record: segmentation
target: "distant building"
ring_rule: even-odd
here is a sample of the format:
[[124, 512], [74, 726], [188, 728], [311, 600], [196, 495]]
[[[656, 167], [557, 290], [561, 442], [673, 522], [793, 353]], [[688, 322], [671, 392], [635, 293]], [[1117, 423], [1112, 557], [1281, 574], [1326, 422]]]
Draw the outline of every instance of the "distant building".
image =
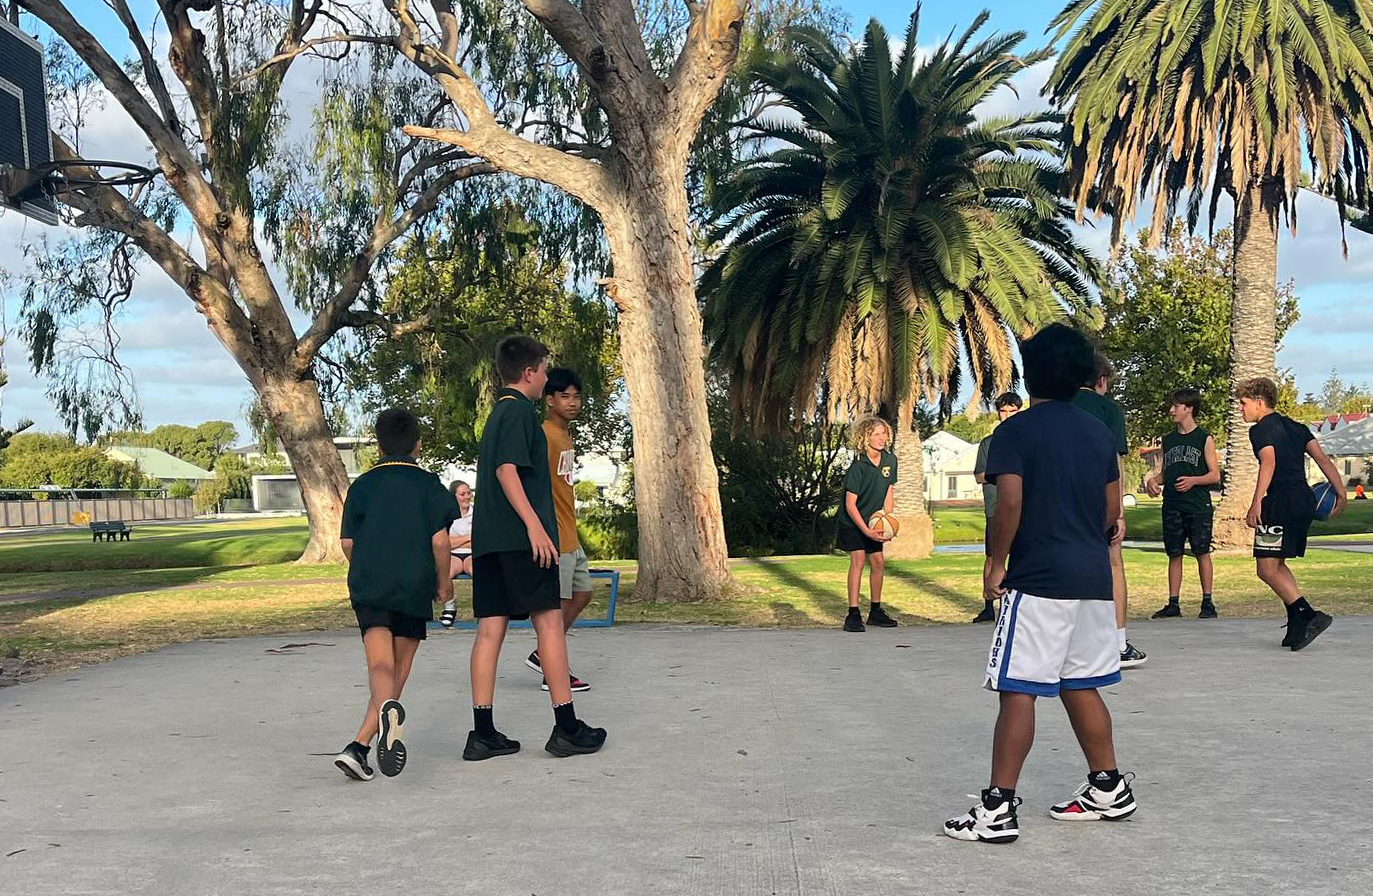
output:
[[[258, 512], [275, 512], [304, 511], [304, 505], [295, 473], [257, 474], [252, 477], [252, 509]], [[376, 444], [373, 437], [339, 436], [332, 439], [351, 482], [362, 473], [362, 453]], [[289, 469], [291, 461], [284, 451], [279, 450], [274, 454], [266, 454], [257, 443], [230, 449], [230, 453], [235, 454], [249, 464], [261, 462], [285, 464]]]
[[1327, 416], [1313, 423], [1308, 424], [1315, 433], [1320, 434], [1331, 433], [1345, 426], [1368, 419], [1370, 415], [1366, 412], [1355, 412]]
[[215, 474], [176, 457], [160, 449], [144, 447], [124, 446], [111, 446], [105, 450], [105, 455], [111, 459], [134, 466], [145, 476], [157, 480], [166, 488], [177, 482], [187, 482], [194, 486], [202, 481], [215, 478]]
[[[1337, 469], [1347, 483], [1352, 478], [1367, 480], [1369, 464], [1373, 462], [1373, 418], [1363, 414], [1361, 418], [1316, 435], [1317, 441], [1334, 462]], [[1308, 456], [1307, 461], [1308, 480], [1315, 480], [1324, 478]]]
[[940, 501], [973, 500], [981, 498], [981, 487], [976, 481], [974, 471], [978, 444], [968, 442], [946, 431], [938, 431], [923, 442], [926, 497], [931, 502]]
[[[332, 439], [348, 472], [352, 476], [361, 472], [360, 460], [359, 456], [361, 452], [375, 445], [375, 439], [370, 437], [340, 436]], [[275, 454], [266, 454], [257, 443], [230, 449], [229, 453], [236, 455], [248, 463], [260, 462], [281, 463], [291, 466], [290, 458], [279, 447]]]

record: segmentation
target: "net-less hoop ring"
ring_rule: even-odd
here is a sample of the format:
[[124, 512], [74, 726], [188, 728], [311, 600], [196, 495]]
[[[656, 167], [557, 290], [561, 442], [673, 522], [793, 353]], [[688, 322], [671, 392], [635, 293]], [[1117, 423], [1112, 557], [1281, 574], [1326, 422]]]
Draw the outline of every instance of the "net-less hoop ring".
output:
[[[73, 159], [52, 161], [34, 166], [31, 172], [40, 178], [44, 191], [54, 195], [65, 192], [99, 186], [118, 187], [133, 187], [147, 185], [158, 175], [158, 170], [132, 163], [104, 160]], [[115, 169], [115, 173], [107, 177], [100, 176], [97, 169]], [[67, 172], [78, 169], [88, 169], [95, 172], [94, 176], [85, 173], [73, 174]]]

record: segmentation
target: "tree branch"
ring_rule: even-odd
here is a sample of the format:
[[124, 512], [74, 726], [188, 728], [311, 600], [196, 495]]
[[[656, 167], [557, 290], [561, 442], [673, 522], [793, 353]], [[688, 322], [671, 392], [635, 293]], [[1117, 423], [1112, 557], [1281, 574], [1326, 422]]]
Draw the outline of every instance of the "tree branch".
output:
[[310, 367], [318, 353], [333, 335], [344, 326], [357, 326], [349, 323], [349, 316], [372, 312], [355, 312], [350, 309], [370, 274], [372, 266], [384, 250], [418, 220], [433, 211], [442, 195], [456, 183], [474, 177], [497, 173], [497, 166], [484, 162], [466, 165], [447, 172], [433, 181], [402, 214], [393, 219], [379, 215], [367, 245], [355, 256], [335, 293], [316, 315], [307, 331], [299, 338], [294, 352], [293, 363], [297, 373], [303, 373]]
[[[607, 76], [608, 58], [602, 39], [579, 9], [567, 0], [521, 0], [522, 4], [578, 66], [589, 80], [599, 85]], [[447, 2], [447, 0], [437, 0], [436, 5]]]
[[686, 40], [667, 83], [675, 134], [681, 135], [677, 149], [683, 158], [689, 150], [691, 141], [704, 114], [714, 100], [737, 55], [744, 18], [747, 8], [747, 0], [706, 0], [689, 4], [691, 18]]
[[306, 40], [288, 50], [279, 52], [237, 79], [241, 82], [253, 79], [283, 62], [292, 60], [318, 46], [326, 44], [346, 44], [359, 43], [394, 46], [398, 36], [390, 35], [381, 36], [371, 35], [357, 35], [345, 33], [336, 33]]
[[394, 322], [377, 312], [361, 310], [351, 310], [344, 313], [340, 320], [340, 328], [356, 328], [375, 327], [381, 330], [390, 338], [396, 338], [430, 329], [437, 322], [439, 305], [434, 305], [425, 316], [405, 322]]
[[124, 25], [129, 38], [138, 52], [149, 87], [158, 103], [163, 118], [170, 130], [179, 135], [181, 131], [181, 124], [172, 97], [156, 61], [128, 5], [126, 0], [114, 0], [116, 14]]

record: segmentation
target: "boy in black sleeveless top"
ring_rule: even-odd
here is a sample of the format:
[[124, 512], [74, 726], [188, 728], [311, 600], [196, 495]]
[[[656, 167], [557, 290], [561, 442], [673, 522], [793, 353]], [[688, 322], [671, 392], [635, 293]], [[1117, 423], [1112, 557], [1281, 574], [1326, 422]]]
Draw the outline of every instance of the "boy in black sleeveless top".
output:
[[1315, 498], [1305, 475], [1305, 455], [1310, 455], [1333, 486], [1337, 497], [1331, 518], [1339, 516], [1348, 502], [1339, 473], [1308, 428], [1275, 411], [1277, 388], [1271, 379], [1260, 377], [1240, 382], [1238, 395], [1245, 420], [1251, 424], [1249, 439], [1260, 466], [1255, 493], [1246, 521], [1255, 531], [1253, 550], [1258, 575], [1287, 606], [1287, 633], [1281, 645], [1297, 651], [1307, 646], [1332, 623], [1332, 617], [1311, 607], [1304, 597], [1286, 560], [1304, 556], [1309, 528], [1315, 516]]
[[1217, 450], [1213, 437], [1196, 423], [1196, 415], [1200, 410], [1200, 394], [1196, 389], [1184, 388], [1173, 391], [1169, 411], [1178, 429], [1162, 438], [1163, 462], [1160, 471], [1146, 479], [1146, 486], [1151, 496], [1163, 495], [1162, 526], [1165, 551], [1169, 559], [1168, 577], [1169, 597], [1167, 605], [1152, 615], [1156, 619], [1181, 616], [1180, 597], [1184, 549], [1188, 542], [1197, 561], [1202, 592], [1202, 603], [1198, 618], [1216, 618], [1217, 613], [1212, 600], [1213, 572], [1211, 553], [1213, 511], [1209, 488], [1220, 481]]

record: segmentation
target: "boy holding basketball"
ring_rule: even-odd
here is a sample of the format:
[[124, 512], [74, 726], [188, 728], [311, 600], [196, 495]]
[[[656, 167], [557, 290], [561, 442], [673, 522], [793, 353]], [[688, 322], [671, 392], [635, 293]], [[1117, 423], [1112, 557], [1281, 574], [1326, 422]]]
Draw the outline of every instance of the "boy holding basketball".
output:
[[1167, 605], [1153, 614], [1154, 620], [1181, 616], [1180, 603], [1184, 549], [1188, 542], [1197, 561], [1203, 601], [1197, 618], [1208, 619], [1218, 616], [1213, 601], [1213, 567], [1211, 553], [1213, 511], [1209, 487], [1220, 482], [1217, 449], [1213, 437], [1195, 422], [1201, 401], [1199, 390], [1182, 387], [1171, 394], [1170, 414], [1176, 425], [1176, 431], [1164, 436], [1162, 441], [1163, 459], [1159, 473], [1148, 477], [1145, 484], [1150, 496], [1163, 496], [1162, 527], [1165, 552], [1169, 560], [1168, 573], [1169, 596]]
[[1051, 807], [1052, 818], [1075, 821], [1118, 820], [1133, 814], [1137, 807], [1129, 783], [1117, 770], [1110, 714], [1097, 689], [1120, 682], [1120, 658], [1116, 640], [1108, 530], [1120, 515], [1119, 469], [1113, 439], [1105, 426], [1072, 403], [1075, 391], [1092, 371], [1092, 348], [1081, 332], [1053, 323], [1020, 347], [1031, 406], [998, 426], [990, 448], [986, 477], [999, 488], [994, 522], [992, 567], [984, 581], [985, 598], [1002, 600], [983, 686], [999, 693], [1000, 709], [993, 740], [991, 780], [978, 805], [944, 824], [944, 834], [964, 841], [1011, 842], [1018, 838], [1016, 783], [1034, 739], [1036, 698], [1060, 697], [1088, 763], [1088, 779], [1070, 798]]
[[537, 636], [537, 651], [552, 700], [555, 724], [544, 749], [558, 757], [594, 753], [604, 745], [606, 730], [591, 727], [577, 718], [571, 696], [563, 613], [559, 591], [557, 529], [545, 432], [537, 418], [534, 401], [542, 397], [547, 378], [548, 348], [526, 335], [502, 338], [496, 349], [496, 367], [504, 386], [484, 427], [478, 455], [477, 492], [473, 530], [473, 606], [479, 629], [470, 655], [474, 726], [462, 757], [475, 762], [517, 752], [521, 745], [494, 728], [493, 699], [499, 655], [510, 619], [531, 619]]
[[1303, 649], [1331, 625], [1332, 617], [1311, 607], [1304, 597], [1286, 560], [1304, 555], [1309, 529], [1315, 515], [1315, 499], [1305, 477], [1305, 455], [1311, 456], [1334, 489], [1336, 497], [1331, 519], [1342, 513], [1348, 500], [1339, 473], [1309, 428], [1275, 411], [1277, 388], [1272, 380], [1262, 376], [1240, 382], [1238, 396], [1245, 421], [1250, 423], [1249, 440], [1260, 465], [1254, 497], [1245, 522], [1255, 530], [1253, 549], [1258, 577], [1273, 590], [1286, 606], [1288, 622], [1282, 645], [1295, 652]]
[[431, 601], [441, 603], [452, 598], [453, 588], [449, 574], [449, 527], [459, 514], [457, 503], [434, 474], [419, 467], [414, 458], [419, 449], [419, 423], [413, 414], [403, 409], [387, 409], [377, 417], [376, 435], [382, 458], [350, 486], [344, 504], [341, 529], [341, 548], [349, 560], [348, 591], [362, 637], [368, 672], [370, 701], [356, 738], [334, 757], [334, 764], [352, 779], [367, 781], [374, 776], [367, 760], [372, 737], [378, 734], [377, 765], [388, 778], [401, 772], [408, 756], [402, 739], [405, 712], [399, 700], [420, 642], [426, 639], [427, 622], [434, 617]]
[[845, 476], [837, 523], [836, 545], [851, 556], [847, 582], [849, 608], [843, 627], [845, 632], [862, 632], [866, 630], [859, 607], [859, 593], [864, 565], [870, 566], [870, 609], [867, 624], [882, 627], [894, 627], [898, 624], [882, 609], [881, 598], [885, 565], [883, 546], [893, 536], [873, 529], [871, 520], [879, 511], [890, 514], [894, 499], [894, 487], [898, 480], [896, 456], [886, 449], [891, 439], [891, 429], [886, 422], [876, 417], [865, 417], [854, 427], [854, 444], [857, 453]]

